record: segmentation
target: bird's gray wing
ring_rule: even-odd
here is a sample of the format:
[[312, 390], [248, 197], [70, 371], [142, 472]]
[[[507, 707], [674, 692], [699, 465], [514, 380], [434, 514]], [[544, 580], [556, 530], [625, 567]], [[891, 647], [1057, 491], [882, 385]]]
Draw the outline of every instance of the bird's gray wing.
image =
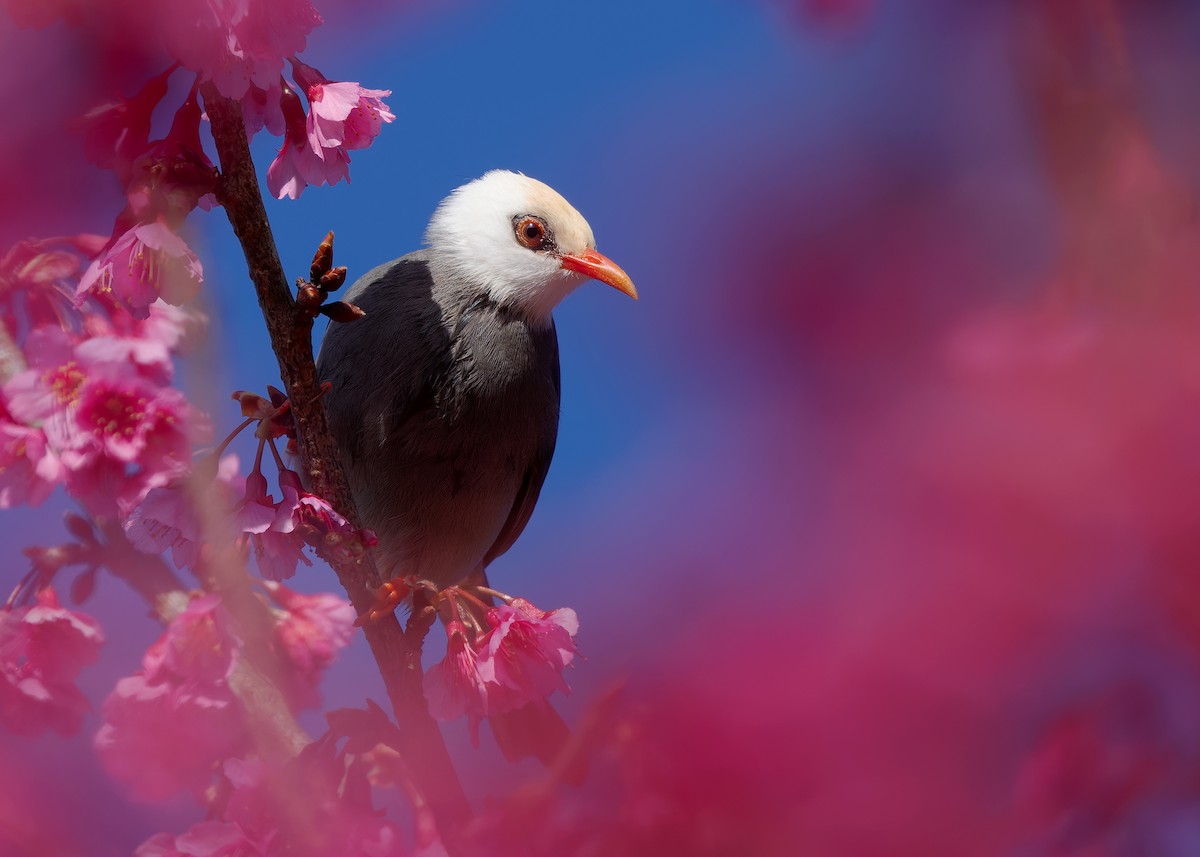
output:
[[365, 311], [365, 317], [348, 324], [331, 323], [317, 359], [318, 378], [331, 384], [326, 400], [331, 429], [348, 466], [367, 462], [377, 456], [410, 417], [434, 405], [433, 381], [442, 373], [450, 352], [449, 338], [440, 309], [432, 296], [433, 282], [426, 251], [415, 252], [373, 269], [357, 281], [345, 297]]
[[521, 483], [512, 508], [495, 542], [484, 557], [485, 566], [512, 547], [525, 528], [535, 507], [550, 466], [556, 444], [559, 400], [561, 391], [560, 364], [556, 332], [552, 322], [547, 331], [543, 347], [539, 349], [544, 370], [551, 378], [555, 394], [552, 413], [547, 412], [539, 445]]

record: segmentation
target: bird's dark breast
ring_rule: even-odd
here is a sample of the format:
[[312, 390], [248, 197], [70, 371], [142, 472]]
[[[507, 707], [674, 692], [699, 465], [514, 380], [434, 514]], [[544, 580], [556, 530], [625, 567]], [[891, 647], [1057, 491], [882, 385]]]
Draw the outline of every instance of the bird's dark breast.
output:
[[327, 400], [332, 427], [342, 449], [353, 490], [365, 523], [378, 532], [385, 571], [423, 574], [443, 584], [471, 571], [508, 534], [514, 538], [528, 516], [515, 514], [528, 500], [530, 510], [554, 449], [559, 407], [557, 342], [552, 325], [537, 328], [480, 296], [457, 304], [441, 295], [427, 271], [399, 268], [350, 294], [369, 313], [362, 321], [331, 330], [321, 350], [320, 376], [334, 384]]

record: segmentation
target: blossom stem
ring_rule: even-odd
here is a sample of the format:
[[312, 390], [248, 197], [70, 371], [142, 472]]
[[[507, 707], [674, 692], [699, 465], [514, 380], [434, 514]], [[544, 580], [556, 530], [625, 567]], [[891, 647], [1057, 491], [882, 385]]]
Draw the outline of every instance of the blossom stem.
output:
[[507, 604], [511, 604], [514, 600], [512, 596], [506, 594], [486, 586], [472, 586], [476, 592], [496, 598]]
[[40, 576], [38, 569], [34, 568], [25, 574], [18, 582], [4, 603], [3, 609], [9, 610], [15, 607], [22, 599], [23, 595], [29, 592], [33, 584], [34, 579]]
[[255, 422], [255, 418], [248, 418], [236, 427], [221, 443], [216, 449], [212, 457], [215, 460], [219, 460], [230, 443], [246, 428], [250, 425]]
[[274, 460], [279, 472], [282, 472], [287, 469], [285, 462], [282, 459], [277, 449], [273, 439], [268, 438], [266, 442], [269, 446], [273, 456]]
[[263, 454], [267, 441], [264, 439], [260, 439], [257, 448], [252, 473], [261, 475], [261, 465]]
[[[311, 490], [332, 504], [349, 522], [362, 527], [327, 420], [312, 353], [312, 319], [296, 306], [269, 225], [247, 139], [241, 105], [220, 95], [210, 83], [202, 91], [222, 171], [218, 195], [244, 253], [295, 418], [301, 466]], [[364, 633], [381, 674], [399, 725], [399, 748], [438, 823], [444, 842], [452, 845], [472, 813], [437, 724], [429, 714], [424, 696], [420, 652], [407, 638], [394, 613], [364, 624]], [[333, 561], [334, 570], [358, 614], [374, 607], [375, 592], [383, 583], [369, 551], [360, 558]]]
[[[479, 607], [485, 612], [493, 608], [493, 605], [489, 604], [470, 591], [460, 587], [457, 590], [457, 594], [463, 598], [472, 602]], [[482, 630], [477, 619], [471, 614], [471, 622], [477, 629]], [[457, 610], [457, 602], [452, 597], [451, 600]], [[469, 616], [470, 611], [466, 611]]]

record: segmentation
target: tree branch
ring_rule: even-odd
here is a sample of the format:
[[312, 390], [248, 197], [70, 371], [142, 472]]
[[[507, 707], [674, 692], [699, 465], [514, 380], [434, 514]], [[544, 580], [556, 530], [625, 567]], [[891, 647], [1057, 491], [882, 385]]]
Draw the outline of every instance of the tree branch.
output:
[[[242, 247], [296, 421], [298, 446], [307, 484], [358, 528], [361, 524], [326, 418], [312, 354], [312, 319], [297, 309], [272, 235], [250, 153], [240, 103], [220, 96], [210, 84], [202, 91], [223, 174], [219, 198]], [[435, 721], [430, 717], [424, 700], [419, 646], [411, 645], [394, 614], [364, 624], [364, 633], [380, 671], [400, 728], [401, 752], [438, 823], [444, 841], [451, 838], [470, 816], [470, 808]], [[383, 583], [368, 550], [361, 559], [330, 563], [358, 613], [363, 613], [374, 604], [374, 591]]]

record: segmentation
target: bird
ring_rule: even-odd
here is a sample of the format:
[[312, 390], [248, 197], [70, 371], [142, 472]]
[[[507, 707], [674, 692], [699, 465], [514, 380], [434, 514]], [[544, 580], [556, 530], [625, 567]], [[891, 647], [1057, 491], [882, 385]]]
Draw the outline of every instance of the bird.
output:
[[362, 523], [376, 533], [375, 559], [383, 578], [413, 576], [441, 588], [469, 581], [487, 583], [486, 566], [513, 546], [527, 525], [548, 472], [556, 445], [560, 405], [560, 363], [553, 311], [564, 298], [589, 279], [604, 283], [637, 300], [638, 292], [628, 274], [596, 249], [593, 231], [582, 215], [553, 188], [521, 173], [495, 169], [451, 192], [436, 208], [425, 232], [426, 247], [374, 268], [354, 283], [344, 298], [366, 314], [351, 324], [330, 324], [318, 353], [317, 376], [326, 383], [325, 407]]

